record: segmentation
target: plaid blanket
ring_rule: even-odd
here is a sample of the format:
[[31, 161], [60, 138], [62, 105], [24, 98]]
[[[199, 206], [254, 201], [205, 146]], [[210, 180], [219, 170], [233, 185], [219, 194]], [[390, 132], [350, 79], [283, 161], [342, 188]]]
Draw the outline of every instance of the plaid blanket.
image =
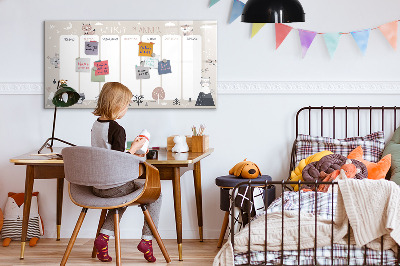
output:
[[[381, 255], [379, 251], [361, 248], [354, 245], [350, 245], [350, 259], [348, 264], [348, 249], [346, 245], [333, 244], [333, 262], [332, 259], [331, 246], [324, 247], [316, 249], [317, 261], [316, 265], [324, 265], [329, 266], [334, 265], [381, 265]], [[314, 249], [306, 249], [300, 251], [300, 265], [314, 265]], [[283, 256], [283, 265], [298, 265], [298, 257], [297, 251], [284, 251]], [[281, 265], [281, 252], [267, 251], [267, 260], [266, 265]], [[265, 252], [250, 252], [250, 265], [264, 264]], [[396, 260], [394, 252], [391, 250], [387, 250], [383, 252], [383, 265], [396, 265]], [[235, 265], [248, 265], [248, 253], [235, 254]], [[364, 258], [364, 254], [366, 253], [365, 261]]]
[[[332, 247], [328, 246], [316, 249], [317, 265], [347, 265], [348, 256], [350, 258], [349, 265], [375, 265], [380, 265], [383, 258], [383, 265], [395, 265], [396, 259], [394, 252], [391, 250], [385, 250], [381, 259], [381, 253], [381, 252], [362, 247], [358, 247], [354, 245], [350, 245], [350, 257], [347, 245], [333, 244], [333, 255], [334, 259], [332, 264]], [[336, 194], [317, 192], [317, 196], [314, 191], [306, 192], [294, 192], [291, 191], [283, 193], [285, 194], [277, 199], [268, 207], [267, 214], [282, 211], [282, 203], [284, 210], [292, 210], [297, 211], [300, 207], [300, 211], [315, 214], [327, 219], [332, 219], [332, 212], [335, 216], [336, 200]], [[296, 250], [289, 251], [285, 250], [283, 254], [283, 265], [298, 265], [298, 259], [300, 259], [300, 265], [314, 265], [314, 249], [301, 250], [299, 256]], [[267, 253], [263, 252], [250, 252], [250, 265], [265, 264], [265, 254], [267, 258], [266, 265], [281, 265], [281, 251], [267, 251]], [[248, 264], [248, 253], [235, 254], [235, 265], [241, 265]], [[253, 220], [265, 214], [265, 212], [253, 218]]]

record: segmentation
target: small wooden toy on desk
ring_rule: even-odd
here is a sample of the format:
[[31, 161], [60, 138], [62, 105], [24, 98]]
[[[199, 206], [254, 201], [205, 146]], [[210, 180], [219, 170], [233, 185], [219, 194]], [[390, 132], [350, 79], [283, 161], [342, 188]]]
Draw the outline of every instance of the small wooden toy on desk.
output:
[[192, 127], [192, 134], [193, 132], [192, 141], [192, 147], [191, 151], [194, 152], [204, 152], [208, 150], [209, 148], [209, 137], [208, 135], [204, 135], [205, 127], [205, 125], [201, 124], [198, 132], [195, 126]]

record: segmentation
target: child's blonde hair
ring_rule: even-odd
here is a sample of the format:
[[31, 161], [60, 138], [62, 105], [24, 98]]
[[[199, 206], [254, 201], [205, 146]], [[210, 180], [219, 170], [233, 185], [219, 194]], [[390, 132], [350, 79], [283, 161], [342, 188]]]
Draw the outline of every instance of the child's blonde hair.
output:
[[93, 113], [94, 115], [98, 116], [102, 116], [107, 118], [113, 120], [117, 119], [119, 114], [125, 106], [125, 105], [129, 103], [133, 95], [131, 91], [124, 85], [118, 82], [106, 82], [103, 86], [98, 99], [97, 106]]

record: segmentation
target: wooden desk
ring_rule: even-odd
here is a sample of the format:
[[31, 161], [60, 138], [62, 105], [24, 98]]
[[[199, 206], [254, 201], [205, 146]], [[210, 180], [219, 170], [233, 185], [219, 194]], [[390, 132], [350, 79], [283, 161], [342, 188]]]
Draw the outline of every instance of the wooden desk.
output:
[[[171, 180], [173, 184], [173, 190], [175, 214], [179, 260], [182, 260], [182, 221], [181, 198], [180, 178], [187, 170], [193, 170], [194, 185], [197, 211], [200, 241], [203, 241], [203, 224], [202, 207], [201, 174], [200, 161], [212, 153], [214, 149], [210, 149], [203, 153], [193, 153], [177, 154], [161, 149], [157, 160], [147, 160], [147, 162], [158, 168], [161, 180]], [[62, 208], [64, 179], [63, 160], [54, 156], [43, 156], [35, 155], [37, 151], [32, 152], [10, 159], [10, 162], [16, 165], [26, 165], [25, 193], [21, 242], [21, 253], [20, 258], [23, 259], [26, 242], [26, 239], [34, 179], [44, 179], [57, 178], [57, 240], [60, 240], [60, 235]], [[54, 152], [60, 152], [62, 148], [54, 148]], [[45, 150], [41, 153], [51, 152]]]

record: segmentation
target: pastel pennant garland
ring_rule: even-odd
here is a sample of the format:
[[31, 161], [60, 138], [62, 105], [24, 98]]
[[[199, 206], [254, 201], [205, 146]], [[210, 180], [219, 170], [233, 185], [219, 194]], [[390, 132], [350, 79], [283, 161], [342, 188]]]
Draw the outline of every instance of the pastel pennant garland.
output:
[[252, 23], [252, 31], [251, 38], [253, 38], [266, 23]]
[[370, 29], [365, 29], [367, 30], [357, 31], [351, 32], [352, 35], [357, 44], [363, 55], [365, 55], [366, 49], [367, 49], [370, 32]]
[[395, 51], [397, 47], [397, 37], [398, 25], [398, 21], [392, 21], [394, 22], [387, 23], [378, 27], [379, 29], [383, 34]]
[[302, 58], [304, 58], [315, 37], [317, 33], [317, 32], [310, 31], [299, 29], [299, 33], [302, 50]]
[[209, 7], [211, 7], [215, 4], [221, 0], [210, 0]]
[[332, 58], [337, 48], [340, 38], [342, 34], [338, 33], [325, 33], [324, 35], [323, 33], [324, 40], [331, 58]]
[[231, 14], [230, 18], [229, 23], [231, 23], [235, 20], [240, 16], [241, 16], [243, 10], [245, 5], [244, 3], [238, 0], [233, 0], [233, 4], [231, 12]]
[[292, 29], [293, 28], [284, 24], [279, 23], [275, 23], [276, 42], [276, 49], [278, 49], [278, 48], [290, 32]]

